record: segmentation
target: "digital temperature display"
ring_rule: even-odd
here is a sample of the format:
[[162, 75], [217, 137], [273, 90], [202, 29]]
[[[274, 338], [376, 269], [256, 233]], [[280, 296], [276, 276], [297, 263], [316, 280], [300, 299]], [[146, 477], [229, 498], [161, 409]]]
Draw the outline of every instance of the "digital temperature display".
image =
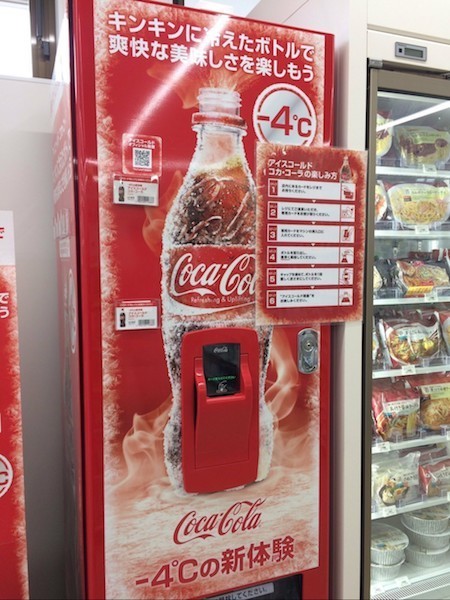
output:
[[395, 57], [406, 58], [423, 61], [427, 61], [427, 48], [425, 47], [408, 44], [396, 42], [395, 47]]

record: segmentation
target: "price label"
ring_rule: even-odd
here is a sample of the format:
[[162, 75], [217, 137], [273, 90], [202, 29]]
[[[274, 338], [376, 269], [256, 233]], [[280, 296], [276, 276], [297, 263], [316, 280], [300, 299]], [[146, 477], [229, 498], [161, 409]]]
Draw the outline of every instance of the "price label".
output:
[[390, 442], [380, 442], [382, 443], [378, 443], [373, 446], [372, 453], [378, 453], [389, 452], [391, 448]]
[[397, 514], [397, 508], [395, 506], [389, 507], [382, 509], [382, 512], [383, 517], [387, 517], [392, 516]]
[[450, 442], [450, 431], [447, 431], [446, 436], [447, 440], [449, 440]]
[[122, 177], [116, 177], [113, 182], [113, 203], [119, 205], [138, 205], [159, 206], [159, 196], [158, 187], [159, 189], [157, 178], [153, 178], [154, 182], [146, 181], [142, 181], [120, 178]]
[[410, 581], [408, 577], [407, 576], [403, 576], [398, 578], [395, 580], [395, 582], [398, 588], [404, 587], [410, 585]]
[[450, 492], [447, 492], [447, 501], [450, 502]]
[[416, 366], [414, 365], [403, 365], [401, 369], [402, 375], [412, 375], [416, 374]]
[[378, 583], [371, 586], [371, 597], [374, 597], [375, 595], [383, 593], [385, 591], [385, 587], [383, 584], [379, 583]]
[[416, 225], [415, 228], [415, 233], [418, 234], [428, 234], [430, 231], [429, 226], [425, 225]]
[[136, 301], [122, 301], [118, 303], [115, 309], [115, 328], [118, 331], [149, 329], [155, 329], [160, 326], [159, 319], [159, 305], [157, 300], [140, 300]]
[[435, 175], [437, 174], [437, 169], [435, 165], [428, 164], [430, 165], [423, 164], [422, 167], [424, 173]]
[[429, 293], [424, 296], [426, 301], [429, 302], [437, 302], [438, 300], [438, 295], [436, 290], [433, 290], [433, 291]]
[[302, 90], [291, 84], [275, 84], [265, 89], [258, 97], [255, 103], [253, 111], [253, 123], [259, 141], [295, 145], [311, 145], [315, 137], [317, 125], [317, 120], [313, 104], [309, 98]]

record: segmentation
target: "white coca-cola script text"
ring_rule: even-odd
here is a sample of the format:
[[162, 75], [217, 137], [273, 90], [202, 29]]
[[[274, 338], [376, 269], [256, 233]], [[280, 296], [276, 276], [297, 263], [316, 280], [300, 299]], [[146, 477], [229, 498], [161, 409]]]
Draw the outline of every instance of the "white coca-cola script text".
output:
[[188, 252], [180, 256], [175, 264], [171, 275], [169, 292], [172, 296], [177, 297], [195, 293], [204, 296], [208, 295], [225, 297], [233, 294], [244, 295], [255, 295], [255, 277], [254, 266], [255, 258], [254, 254], [244, 253], [238, 256], [228, 263], [221, 263], [217, 262], [209, 264], [203, 262], [195, 263], [193, 254]]

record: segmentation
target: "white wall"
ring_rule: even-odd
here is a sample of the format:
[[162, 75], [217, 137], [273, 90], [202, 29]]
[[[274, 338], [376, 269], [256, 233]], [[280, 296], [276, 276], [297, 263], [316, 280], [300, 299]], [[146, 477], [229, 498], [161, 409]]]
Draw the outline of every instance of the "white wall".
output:
[[[331, 579], [332, 595], [334, 599], [357, 600], [360, 596], [361, 495], [357, 491], [361, 490], [362, 414], [362, 322], [346, 323], [332, 327], [332, 424], [331, 555]], [[360, 0], [336, 0], [331, 9], [329, 0], [308, 0], [286, 21], [286, 25], [310, 28], [335, 34], [335, 146], [361, 150], [365, 149], [366, 91], [366, 5]]]
[[437, 42], [449, 43], [449, 31], [450, 5], [449, 0], [428, 0], [424, 1], [416, 0], [367, 0], [368, 8], [368, 24], [371, 29], [390, 32], [402, 31], [406, 35], [422, 39], [433, 40]]
[[[357, 600], [360, 596], [361, 505], [362, 403], [362, 326], [361, 321], [333, 326], [332, 367], [332, 483], [331, 508], [332, 512], [331, 533], [331, 587], [333, 599]], [[275, 3], [271, 0], [262, 0], [250, 15], [255, 18], [282, 23], [289, 26], [316, 30], [335, 34], [335, 132], [334, 145], [358, 150], [365, 149], [367, 10], [366, 2], [359, 0], [297, 0]]]
[[45, 80], [23, 80], [0, 78], [0, 167], [1, 179], [0, 210], [13, 210], [15, 224], [20, 356], [24, 443], [26, 508], [31, 598], [64, 598], [63, 559], [62, 419], [61, 414], [56, 283], [56, 261], [52, 229], [52, 180], [50, 106], [50, 83]]

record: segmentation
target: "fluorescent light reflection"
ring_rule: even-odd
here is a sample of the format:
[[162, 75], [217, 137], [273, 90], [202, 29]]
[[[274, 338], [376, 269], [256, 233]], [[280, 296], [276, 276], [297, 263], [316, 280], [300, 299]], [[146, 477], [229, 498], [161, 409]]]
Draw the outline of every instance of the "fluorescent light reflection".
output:
[[450, 108], [450, 101], [445, 101], [440, 103], [422, 110], [394, 120], [385, 123], [377, 126], [376, 131], [378, 132], [386, 130], [398, 125], [412, 121]]
[[[182, 63], [173, 71], [172, 75], [165, 80], [164, 85], [160, 85], [157, 92], [150, 97], [148, 102], [143, 107], [136, 119], [136, 125], [130, 133], [134, 135], [138, 134], [149, 117], [164, 101], [166, 96], [172, 92], [175, 85], [178, 80], [185, 76], [186, 72], [191, 69], [191, 65], [188, 61], [187, 63]], [[198, 46], [200, 52], [206, 49], [210, 44], [212, 39], [222, 33], [226, 26], [229, 20], [229, 16], [225, 15], [220, 15], [214, 26], [210, 29], [205, 37]]]

